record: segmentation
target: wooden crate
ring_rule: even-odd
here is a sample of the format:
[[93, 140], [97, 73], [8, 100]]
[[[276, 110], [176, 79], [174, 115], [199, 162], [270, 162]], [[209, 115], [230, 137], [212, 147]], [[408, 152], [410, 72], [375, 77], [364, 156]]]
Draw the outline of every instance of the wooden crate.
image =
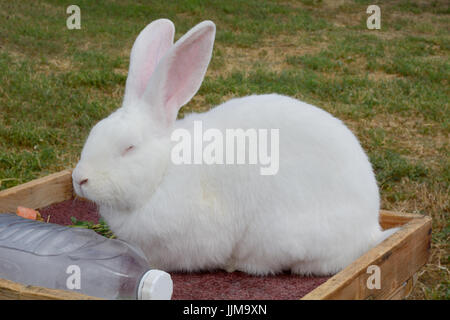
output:
[[[380, 211], [380, 223], [384, 229], [401, 226], [400, 230], [377, 246], [366, 253], [340, 272], [302, 298], [302, 299], [400, 299], [406, 297], [411, 291], [415, 283], [418, 270], [427, 262], [430, 254], [431, 232], [431, 218], [427, 216]], [[0, 212], [15, 212], [18, 205], [34, 208], [40, 208], [72, 198], [73, 194], [71, 170], [65, 170], [0, 192]], [[96, 299], [96, 298], [74, 292], [22, 285], [8, 280], [0, 279], [0, 299]], [[381, 284], [380, 289], [375, 288], [369, 289], [367, 283], [371, 274], [369, 266], [379, 266]]]

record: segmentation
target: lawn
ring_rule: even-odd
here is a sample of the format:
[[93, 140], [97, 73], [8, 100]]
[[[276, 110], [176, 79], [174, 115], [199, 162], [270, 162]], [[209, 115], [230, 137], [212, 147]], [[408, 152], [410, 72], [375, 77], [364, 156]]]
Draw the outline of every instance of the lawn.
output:
[[[130, 49], [139, 31], [153, 20], [164, 17], [172, 20], [177, 28], [176, 39], [201, 20], [210, 19], [217, 24], [216, 41], [212, 60], [204, 82], [196, 97], [180, 111], [180, 118], [186, 113], [205, 111], [232, 97], [273, 92], [289, 95], [321, 107], [343, 120], [358, 137], [368, 154], [376, 172], [382, 195], [382, 209], [424, 214], [433, 217], [432, 253], [430, 262], [421, 272], [411, 299], [449, 299], [449, 217], [450, 169], [449, 146], [450, 12], [448, 0], [418, 0], [379, 1], [371, 0], [320, 0], [280, 1], [259, 0], [111, 1], [31, 1], [0, 1], [0, 190], [64, 169], [74, 167], [90, 128], [98, 121], [120, 106], [127, 73]], [[66, 26], [66, 7], [75, 3], [81, 8], [81, 30], [69, 30]], [[370, 30], [366, 28], [367, 6], [377, 3], [381, 9], [381, 30]]]

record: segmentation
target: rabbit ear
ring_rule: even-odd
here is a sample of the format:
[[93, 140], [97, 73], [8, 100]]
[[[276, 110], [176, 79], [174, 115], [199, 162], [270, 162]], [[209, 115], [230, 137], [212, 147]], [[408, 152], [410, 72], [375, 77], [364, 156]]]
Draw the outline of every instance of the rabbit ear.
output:
[[130, 101], [141, 98], [147, 87], [148, 82], [158, 63], [168, 50], [173, 46], [173, 42], [175, 29], [173, 23], [167, 19], [160, 19], [152, 22], [141, 31], [134, 43], [131, 52], [129, 70], [126, 85], [124, 100], [124, 106], [129, 105]]
[[215, 24], [211, 21], [204, 21], [194, 27], [178, 40], [159, 63], [151, 77], [148, 88], [144, 94], [144, 98], [151, 109], [152, 116], [162, 123], [166, 127], [170, 127], [176, 119], [179, 109], [191, 99], [198, 90], [202, 82], [211, 58], [213, 48], [215, 33]]

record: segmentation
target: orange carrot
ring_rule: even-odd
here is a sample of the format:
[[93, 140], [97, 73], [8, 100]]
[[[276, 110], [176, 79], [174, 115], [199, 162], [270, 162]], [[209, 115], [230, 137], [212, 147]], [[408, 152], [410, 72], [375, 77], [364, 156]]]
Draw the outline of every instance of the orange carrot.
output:
[[17, 215], [27, 219], [36, 220], [40, 220], [42, 219], [38, 211], [34, 210], [34, 209], [18, 206], [16, 212]]

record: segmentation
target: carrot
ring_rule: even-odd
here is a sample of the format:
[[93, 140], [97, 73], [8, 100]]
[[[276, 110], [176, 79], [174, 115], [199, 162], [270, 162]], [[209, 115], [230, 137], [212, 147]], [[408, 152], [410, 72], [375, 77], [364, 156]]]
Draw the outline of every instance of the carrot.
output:
[[16, 212], [17, 215], [27, 219], [36, 220], [42, 220], [41, 216], [40, 216], [39, 212], [33, 209], [20, 206], [18, 206]]

